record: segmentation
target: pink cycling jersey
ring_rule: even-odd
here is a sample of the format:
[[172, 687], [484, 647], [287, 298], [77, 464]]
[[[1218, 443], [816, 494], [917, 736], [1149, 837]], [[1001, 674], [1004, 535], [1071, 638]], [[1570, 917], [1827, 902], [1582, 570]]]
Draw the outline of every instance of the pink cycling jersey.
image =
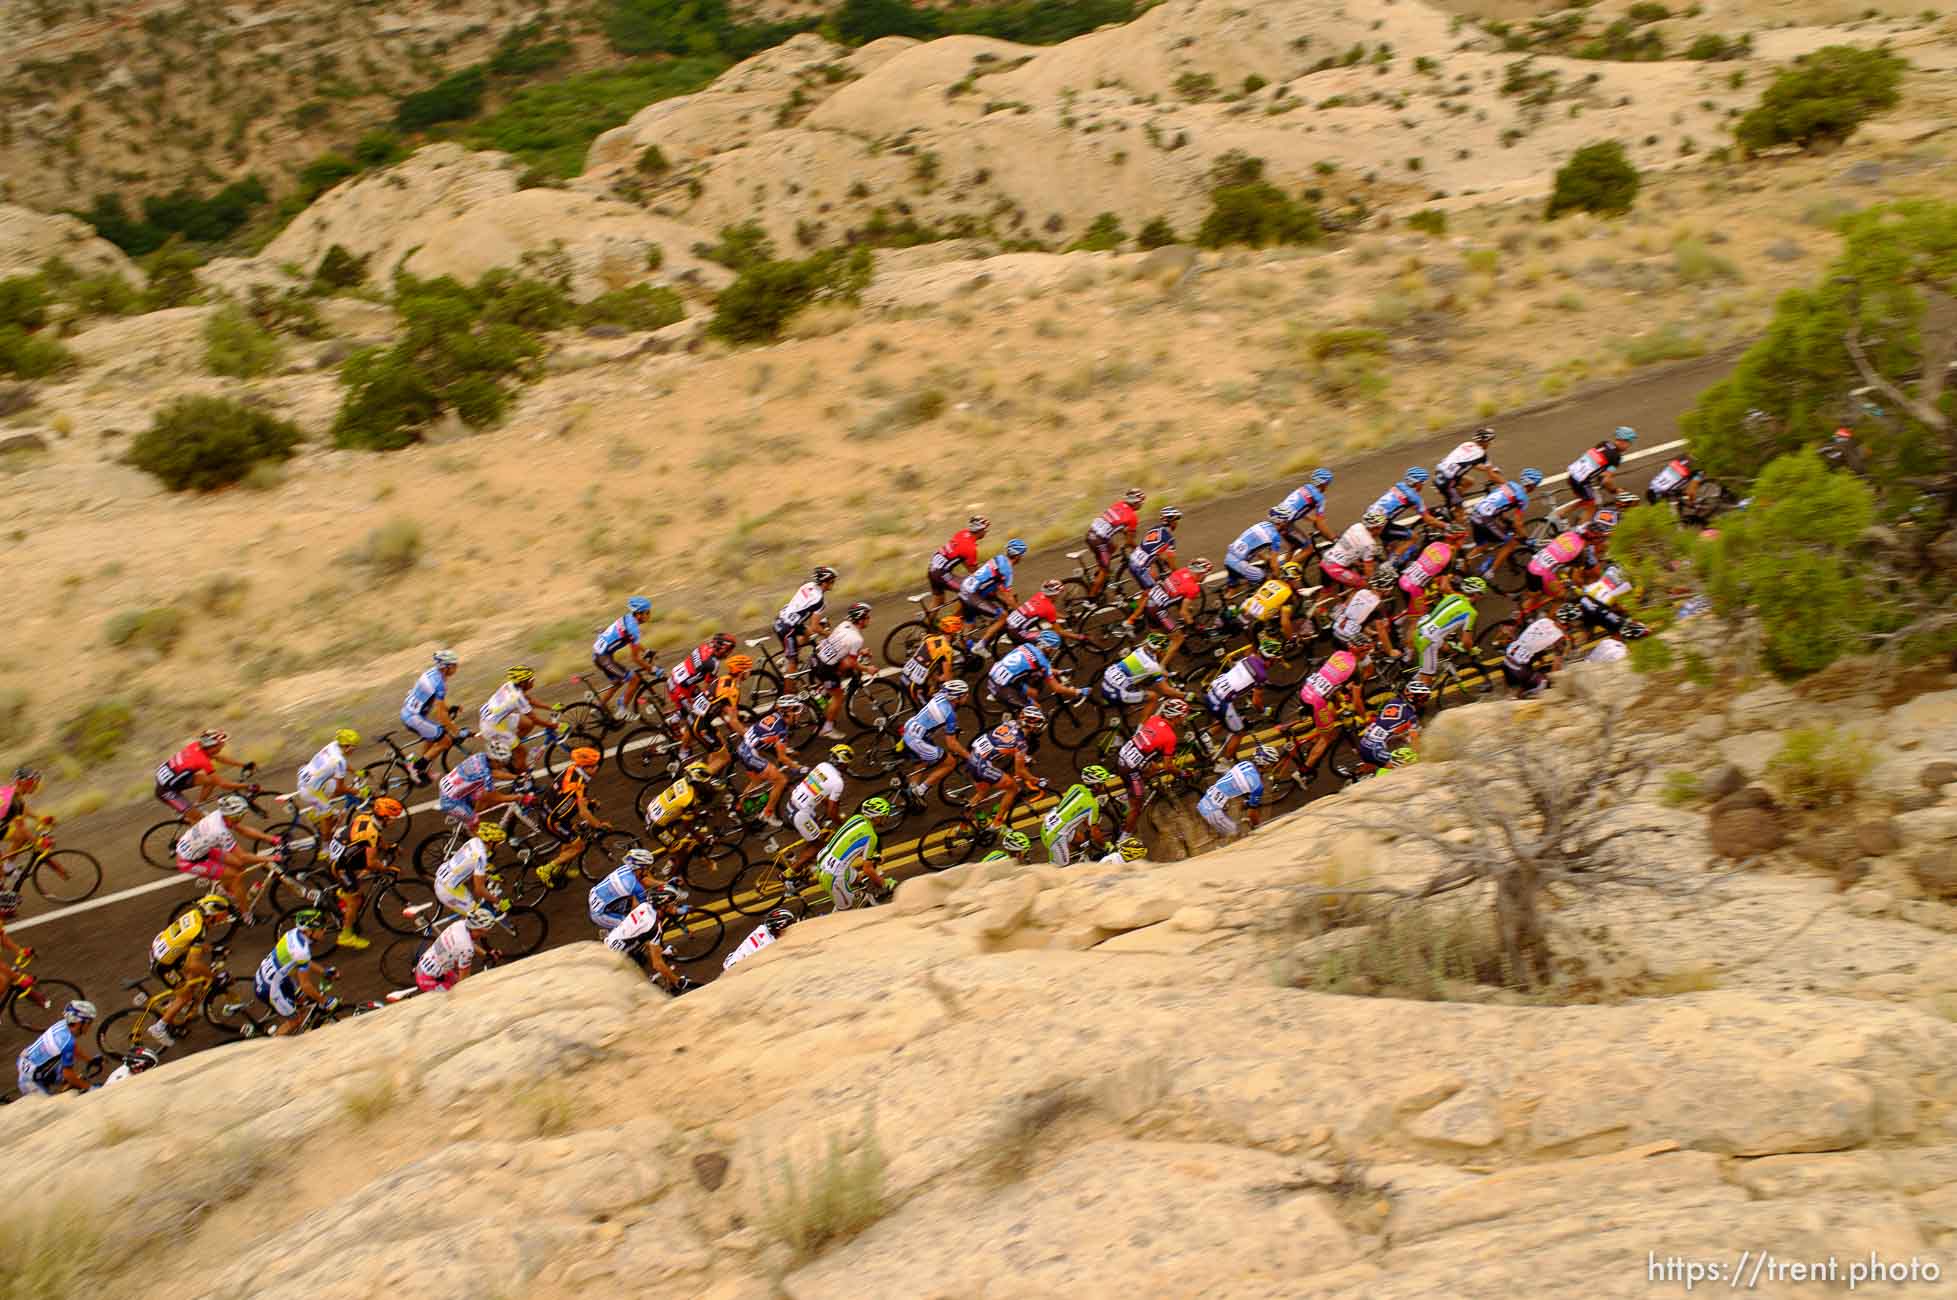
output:
[[1585, 536], [1579, 531], [1573, 530], [1561, 534], [1537, 552], [1528, 565], [1528, 571], [1540, 578], [1551, 576], [1559, 568], [1577, 558], [1582, 552], [1586, 544]]
[[1299, 701], [1312, 709], [1315, 723], [1322, 727], [1329, 721], [1328, 706], [1330, 699], [1353, 677], [1358, 665], [1358, 657], [1350, 651], [1342, 650], [1333, 654], [1300, 685]]
[[1418, 595], [1433, 579], [1446, 571], [1451, 563], [1454, 555], [1454, 548], [1446, 543], [1437, 542], [1428, 544], [1402, 572], [1398, 582], [1399, 588], [1410, 596]]

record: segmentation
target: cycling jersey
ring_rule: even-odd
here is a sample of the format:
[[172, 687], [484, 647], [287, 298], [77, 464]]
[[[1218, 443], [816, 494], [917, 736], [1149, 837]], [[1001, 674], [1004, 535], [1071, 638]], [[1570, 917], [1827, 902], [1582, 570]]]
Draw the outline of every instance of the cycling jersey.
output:
[[[976, 736], [970, 747], [970, 765], [977, 771], [1003, 772], [1012, 767], [1016, 756], [1024, 752], [1026, 740], [1016, 721], [1009, 718], [992, 729]], [[986, 779], [996, 780], [995, 776]]]
[[1199, 803], [1220, 807], [1234, 799], [1241, 799], [1247, 808], [1260, 807], [1265, 789], [1263, 778], [1255, 765], [1247, 761], [1241, 761], [1236, 763], [1204, 793]]
[[284, 934], [262, 960], [256, 974], [257, 981], [263, 985], [275, 987], [298, 971], [310, 967], [312, 956], [309, 944], [302, 930], [296, 927]]
[[1240, 616], [1252, 622], [1260, 622], [1277, 618], [1293, 597], [1293, 590], [1287, 583], [1274, 579], [1266, 581], [1248, 598], [1243, 601], [1239, 607]]
[[1539, 577], [1547, 577], [1579, 557], [1588, 543], [1582, 531], [1571, 530], [1561, 534], [1539, 549], [1532, 558], [1528, 566], [1528, 572]]
[[915, 689], [921, 689], [929, 682], [934, 670], [950, 662], [955, 651], [951, 638], [941, 635], [925, 637], [901, 667], [902, 680]]
[[77, 1044], [72, 1030], [63, 1019], [53, 1024], [22, 1051], [17, 1061], [17, 1079], [22, 1093], [45, 1093], [61, 1073], [73, 1068], [77, 1052]]
[[1150, 588], [1147, 594], [1148, 609], [1156, 610], [1167, 609], [1183, 601], [1199, 598], [1202, 584], [1191, 569], [1183, 568], [1176, 570], [1161, 582]]
[[635, 616], [628, 612], [616, 620], [600, 633], [594, 642], [592, 650], [594, 655], [612, 655], [628, 646], [639, 644], [641, 637], [641, 626]]
[[697, 647], [673, 669], [668, 678], [669, 688], [686, 691], [696, 684], [716, 676], [720, 665], [711, 639]]
[[1412, 704], [1402, 698], [1396, 697], [1382, 705], [1372, 721], [1361, 734], [1361, 743], [1380, 748], [1416, 729], [1419, 719], [1418, 713]]
[[683, 818], [695, 802], [696, 793], [688, 780], [683, 778], [675, 781], [657, 796], [646, 808], [645, 817], [648, 826], [661, 827], [673, 824]]
[[864, 648], [864, 638], [859, 628], [849, 621], [844, 621], [835, 627], [817, 646], [816, 658], [819, 663], [832, 667], [838, 667], [846, 660], [861, 653]]
[[467, 971], [475, 961], [476, 947], [466, 920], [458, 918], [442, 928], [421, 954], [415, 965], [415, 972], [435, 980], [458, 971]]
[[300, 769], [298, 779], [300, 790], [320, 796], [327, 794], [336, 782], [344, 780], [348, 774], [348, 764], [338, 742], [330, 742]]
[[1157, 558], [1166, 552], [1173, 552], [1175, 537], [1173, 530], [1167, 524], [1158, 524], [1143, 534], [1129, 555], [1129, 564], [1132, 569], [1144, 570], [1150, 567]]
[[1621, 464], [1622, 454], [1613, 441], [1608, 440], [1588, 450], [1568, 467], [1568, 475], [1572, 484], [1586, 483], [1593, 477], [1604, 471], [1616, 468]]
[[1416, 557], [1403, 568], [1398, 583], [1399, 588], [1410, 595], [1423, 591], [1436, 577], [1447, 571], [1453, 560], [1454, 548], [1447, 543], [1435, 542], [1424, 546]]
[[788, 732], [788, 722], [779, 712], [770, 712], [750, 725], [743, 734], [740, 744], [757, 754], [765, 750], [773, 750], [779, 743], [784, 742]]
[[647, 886], [641, 881], [636, 871], [631, 866], [620, 866], [590, 889], [588, 896], [589, 909], [593, 914], [604, 913], [621, 916], [638, 903], [646, 902], [648, 898]]
[[792, 789], [788, 799], [791, 809], [797, 811], [820, 809], [830, 802], [839, 800], [844, 792], [845, 783], [840, 771], [831, 763], [826, 761], [815, 765]]
[[727, 954], [723, 961], [723, 972], [730, 970], [740, 962], [776, 942], [776, 937], [766, 925], [760, 925], [751, 933], [734, 949]]
[[440, 666], [431, 666], [419, 675], [402, 703], [400, 715], [404, 722], [416, 718], [425, 718], [437, 702], [445, 701], [447, 678]]
[[514, 740], [520, 718], [533, 710], [532, 706], [523, 690], [512, 682], [504, 682], [492, 695], [479, 711], [481, 730], [485, 736], [495, 736]]
[[1164, 669], [1153, 657], [1147, 649], [1138, 647], [1120, 659], [1108, 665], [1103, 674], [1103, 682], [1114, 690], [1139, 686], [1156, 680], [1164, 676]]
[[845, 910], [854, 905], [856, 891], [861, 881], [861, 868], [878, 853], [878, 838], [873, 822], [859, 814], [845, 821], [830, 840], [819, 860], [817, 871], [829, 888], [836, 910]]
[[1459, 635], [1465, 638], [1474, 628], [1478, 615], [1473, 603], [1467, 596], [1456, 593], [1446, 596], [1416, 628], [1416, 645], [1438, 644], [1450, 636]]
[[491, 762], [485, 753], [471, 755], [442, 777], [438, 787], [440, 797], [444, 802], [470, 803], [493, 783], [494, 777]]
[[914, 734], [923, 737], [940, 730], [945, 730], [953, 733], [957, 732], [955, 700], [941, 692], [934, 695], [904, 726], [904, 733], [907, 738]]
[[235, 835], [220, 812], [212, 811], [196, 822], [179, 837], [174, 848], [178, 860], [196, 862], [220, 853], [230, 853], [238, 847]]
[[1043, 593], [1036, 593], [1032, 598], [1022, 603], [1007, 615], [1006, 629], [1023, 640], [1028, 639], [1045, 625], [1058, 623], [1059, 613], [1051, 598]]
[[197, 775], [214, 772], [214, 761], [199, 743], [193, 741], [159, 767], [157, 774], [157, 785], [180, 791], [193, 783]]
[[1257, 656], [1248, 656], [1213, 679], [1208, 686], [1205, 693], [1206, 701], [1215, 708], [1220, 708], [1259, 686], [1259, 682], [1254, 673], [1251, 661]]
[[1670, 461], [1654, 475], [1647, 485], [1647, 494], [1654, 499], [1677, 495], [1690, 482], [1698, 477], [1698, 473], [1684, 458]]
[[1123, 744], [1117, 755], [1117, 766], [1130, 771], [1137, 771], [1147, 763], [1151, 756], [1170, 757], [1176, 751], [1177, 739], [1173, 726], [1160, 716], [1151, 716], [1143, 722], [1134, 735]]
[[469, 882], [474, 878], [487, 876], [490, 849], [481, 839], [472, 837], [441, 863], [435, 875], [434, 884], [437, 894], [465, 900], [473, 897]]
[[930, 572], [946, 574], [961, 564], [969, 570], [977, 565], [978, 540], [969, 529], [963, 529], [953, 534], [951, 538], [935, 552], [930, 563]]
[[1381, 595], [1367, 587], [1354, 592], [1339, 609], [1335, 617], [1332, 629], [1334, 636], [1342, 642], [1349, 641], [1363, 631], [1366, 624], [1380, 609]]
[[1519, 668], [1527, 667], [1538, 657], [1565, 637], [1565, 632], [1553, 618], [1543, 616], [1536, 619], [1511, 642], [1504, 653], [1504, 662]]
[[826, 592], [820, 583], [812, 581], [802, 585], [776, 615], [776, 628], [799, 628], [814, 614], [823, 607], [826, 597]]
[[1024, 677], [1033, 676], [1043, 679], [1051, 674], [1052, 666], [1044, 651], [1037, 645], [1025, 644], [1017, 647], [999, 659], [993, 666], [988, 675], [989, 682], [997, 686], [1009, 685]]
[[1442, 483], [1451, 483], [1486, 460], [1486, 449], [1477, 442], [1470, 440], [1460, 444], [1439, 461], [1434, 470], [1435, 479]]
[[555, 827], [569, 829], [579, 818], [579, 802], [588, 790], [591, 774], [575, 765], [569, 765], [557, 781], [552, 803], [546, 813], [546, 820]]
[[1526, 509], [1529, 500], [1528, 495], [1519, 482], [1511, 481], [1494, 486], [1472, 509], [1472, 518], [1491, 522], [1508, 510], [1522, 511]]
[[1313, 708], [1315, 720], [1323, 726], [1323, 710], [1340, 689], [1348, 683], [1357, 671], [1358, 661], [1356, 655], [1346, 649], [1334, 653], [1301, 683], [1299, 694], [1300, 702]]
[[1612, 564], [1606, 567], [1601, 577], [1584, 588], [1583, 595], [1601, 605], [1609, 606], [1614, 604], [1633, 590], [1633, 584], [1618, 565]]
[[1424, 503], [1418, 486], [1403, 479], [1396, 483], [1373, 504], [1372, 508], [1386, 515], [1389, 520], [1398, 514], [1407, 511], [1424, 512]]
[[204, 939], [205, 927], [202, 909], [193, 905], [153, 938], [150, 948], [151, 963], [161, 966], [171, 966], [181, 962], [190, 949]]
[[1082, 826], [1099, 825], [1100, 807], [1098, 797], [1084, 784], [1075, 783], [1066, 790], [1056, 805], [1046, 813], [1042, 820], [1042, 839], [1050, 850], [1056, 840], [1071, 838]]
[[1228, 547], [1227, 554], [1246, 559], [1262, 550], [1275, 548], [1283, 539], [1283, 532], [1275, 522], [1266, 520], [1254, 524], [1242, 532]]
[[1003, 588], [1010, 588], [1013, 581], [1013, 571], [1011, 560], [1003, 552], [994, 556], [969, 574], [961, 583], [959, 589], [962, 595], [975, 596], [988, 596]]
[[1116, 532], [1128, 532], [1132, 534], [1140, 525], [1135, 509], [1125, 501], [1115, 501], [1089, 524], [1088, 536], [1100, 540], [1110, 539]]
[[370, 812], [363, 811], [356, 814], [344, 825], [337, 829], [327, 846], [328, 862], [337, 867], [344, 859], [349, 870], [356, 870], [365, 865], [366, 853], [358, 850], [350, 854], [349, 849], [362, 850], [381, 845], [381, 822]]
[[1342, 533], [1324, 555], [1324, 562], [1346, 568], [1351, 568], [1377, 556], [1379, 552], [1378, 542], [1363, 523], [1355, 523]]
[[1322, 514], [1324, 507], [1324, 498], [1322, 490], [1311, 484], [1306, 484], [1285, 497], [1279, 504], [1278, 509], [1287, 514], [1302, 518]]
[[0, 830], [4, 830], [24, 811], [25, 801], [17, 796], [16, 787], [10, 784], [0, 788]]

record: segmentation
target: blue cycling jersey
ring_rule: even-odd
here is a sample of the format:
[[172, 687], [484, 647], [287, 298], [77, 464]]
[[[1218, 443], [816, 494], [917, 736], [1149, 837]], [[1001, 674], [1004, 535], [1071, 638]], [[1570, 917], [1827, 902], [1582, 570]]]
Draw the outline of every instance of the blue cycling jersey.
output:
[[1241, 799], [1248, 808], [1260, 807], [1264, 791], [1264, 781], [1255, 765], [1247, 761], [1239, 761], [1207, 790], [1203, 798], [1203, 802], [1219, 806], [1233, 799]]
[[636, 617], [628, 612], [599, 634], [593, 646], [593, 654], [613, 654], [626, 646], [639, 643], [641, 636], [641, 627]]
[[590, 889], [589, 902], [591, 908], [599, 910], [610, 910], [618, 904], [630, 900], [635, 904], [647, 900], [647, 889], [631, 867], [620, 867]]
[[1026, 644], [1018, 647], [1001, 658], [994, 666], [990, 674], [991, 680], [1003, 684], [1011, 683], [1023, 677], [1036, 674], [1043, 677], [1051, 673], [1051, 662], [1041, 649], [1031, 644]]
[[956, 733], [955, 704], [948, 695], [940, 693], [935, 695], [914, 715], [907, 721], [903, 729], [906, 736], [922, 739], [941, 729]]
[[995, 591], [1012, 585], [1013, 575], [1011, 561], [1003, 552], [987, 561], [965, 578], [959, 586], [962, 593], [978, 595], [988, 595]]
[[404, 701], [401, 710], [401, 718], [426, 717], [433, 704], [446, 698], [446, 677], [439, 666], [431, 666], [419, 676]]
[[38, 1037], [21, 1055], [19, 1063], [23, 1071], [31, 1074], [50, 1063], [58, 1060], [63, 1069], [72, 1068], [76, 1054], [76, 1045], [73, 1032], [64, 1020], [56, 1023]]
[[1135, 548], [1135, 553], [1144, 560], [1153, 561], [1162, 550], [1172, 549], [1175, 538], [1174, 531], [1165, 524], [1150, 528], [1142, 537]]
[[1323, 491], [1308, 484], [1291, 493], [1280, 502], [1279, 509], [1288, 514], [1301, 517], [1323, 514], [1324, 504]]
[[1473, 509], [1474, 517], [1489, 520], [1510, 509], [1521, 510], [1526, 509], [1529, 499], [1525, 490], [1517, 482], [1507, 482], [1493, 487]]
[[1283, 537], [1277, 523], [1267, 520], [1258, 522], [1247, 529], [1230, 545], [1229, 552], [1234, 555], [1247, 557], [1261, 550], [1275, 548]]
[[972, 743], [970, 752], [974, 764], [1004, 767], [1010, 765], [1012, 755], [1025, 750], [1025, 738], [1016, 721], [1009, 718], [992, 729], [977, 736]]
[[1418, 486], [1403, 480], [1398, 482], [1375, 502], [1372, 509], [1382, 512], [1390, 519], [1401, 512], [1409, 510], [1418, 511], [1425, 509]]
[[765, 747], [772, 748], [776, 742], [785, 739], [788, 731], [787, 720], [779, 713], [770, 713], [752, 724], [743, 735], [742, 741], [748, 747], [758, 753]]

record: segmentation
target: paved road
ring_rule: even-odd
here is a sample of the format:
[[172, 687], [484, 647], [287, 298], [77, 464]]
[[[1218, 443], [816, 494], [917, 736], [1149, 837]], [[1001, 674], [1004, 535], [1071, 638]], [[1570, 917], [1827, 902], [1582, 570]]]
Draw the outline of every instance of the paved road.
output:
[[[179, 878], [163, 876], [143, 863], [134, 849], [141, 831], [163, 815], [160, 805], [145, 803], [99, 813], [68, 827], [63, 843], [92, 850], [104, 863], [105, 884], [95, 900], [52, 913], [30, 890], [25, 897], [25, 918], [9, 930], [42, 953], [35, 970], [79, 983], [106, 1010], [125, 1004], [119, 979], [142, 973], [147, 946], [170, 900], [187, 891]], [[1513, 473], [1530, 464], [1556, 476], [1581, 449], [1621, 423], [1641, 430], [1640, 450], [1674, 439], [1677, 420], [1704, 388], [1724, 375], [1735, 355], [1730, 350], [1619, 386], [1584, 392], [1492, 421], [1501, 435], [1492, 448], [1493, 461]], [[1341, 527], [1388, 487], [1408, 463], [1430, 464], [1467, 432], [1460, 428], [1410, 446], [1332, 466], [1338, 478], [1328, 495], [1327, 521]], [[1191, 510], [1181, 526], [1179, 552], [1185, 556], [1207, 555], [1219, 563], [1226, 544], [1296, 482], [1271, 483]], [[546, 901], [552, 944], [591, 937], [581, 888], [572, 888]], [[379, 942], [367, 954], [340, 953], [341, 993], [353, 997], [374, 997], [384, 990], [376, 970]], [[598, 785], [611, 817], [622, 824], [630, 820], [633, 784], [611, 775]], [[1029, 557], [1033, 582], [1074, 571], [1058, 550]], [[882, 617], [870, 637], [874, 646], [894, 620], [909, 616], [910, 607], [894, 596], [875, 602]], [[262, 930], [239, 944], [233, 967], [248, 970], [272, 938]], [[0, 1059], [11, 1059], [26, 1037], [10, 1026], [0, 1028]], [[1663, 459], [1647, 455], [1621, 481], [1638, 487]], [[409, 844], [433, 827], [434, 815], [422, 812], [408, 833]], [[718, 970], [717, 956], [690, 973], [698, 980]], [[727, 943], [738, 942], [747, 927], [731, 923]], [[1002, 539], [1013, 522], [1000, 518], [994, 528]], [[1174, 494], [1163, 494], [1154, 504], [1168, 504]]]

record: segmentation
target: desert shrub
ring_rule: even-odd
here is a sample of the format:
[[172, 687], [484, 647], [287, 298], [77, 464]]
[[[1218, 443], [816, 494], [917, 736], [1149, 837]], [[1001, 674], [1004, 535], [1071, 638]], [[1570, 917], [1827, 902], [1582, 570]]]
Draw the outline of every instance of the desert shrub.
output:
[[1128, 239], [1118, 216], [1111, 212], [1102, 212], [1096, 216], [1081, 236], [1068, 246], [1066, 251], [1107, 251], [1118, 250]]
[[1656, 61], [1664, 58], [1665, 44], [1661, 34], [1651, 30], [1640, 30], [1645, 24], [1624, 17], [1609, 24], [1596, 37], [1577, 48], [1574, 53], [1577, 58], [1612, 61]]
[[1667, 807], [1683, 807], [1699, 802], [1703, 796], [1703, 783], [1698, 774], [1684, 769], [1675, 769], [1666, 773], [1659, 792], [1659, 801]]
[[41, 1204], [0, 1224], [0, 1295], [9, 1300], [58, 1300], [103, 1289], [113, 1271], [108, 1262], [113, 1254], [102, 1231], [101, 1211], [75, 1200]]
[[316, 293], [328, 293], [333, 290], [356, 287], [365, 281], [368, 255], [355, 256], [341, 244], [335, 243], [328, 248], [313, 273], [311, 284]]
[[779, 337], [783, 326], [800, 310], [821, 301], [855, 303], [874, 275], [869, 249], [828, 249], [807, 259], [765, 262], [745, 270], [719, 297], [709, 332], [733, 342], [769, 342]]
[[382, 576], [396, 576], [414, 567], [419, 561], [422, 548], [422, 535], [418, 524], [410, 519], [396, 518], [370, 531], [356, 557], [360, 562]]
[[1668, 361], [1690, 359], [1704, 354], [1706, 346], [1703, 340], [1686, 332], [1677, 321], [1668, 321], [1659, 327], [1637, 336], [1619, 341], [1618, 346], [1626, 361], [1633, 366], [1645, 366]]
[[1794, 66], [1781, 70], [1763, 94], [1757, 106], [1739, 119], [1734, 128], [1737, 141], [1748, 154], [1778, 144], [1795, 144], [1805, 148], [1816, 142], [1846, 139], [1872, 114], [1894, 107], [1899, 99], [1899, 85], [1907, 62], [1885, 50], [1864, 50], [1846, 46], [1828, 46], [1798, 58]]
[[1876, 761], [1867, 739], [1824, 725], [1799, 727], [1785, 733], [1780, 748], [1767, 763], [1766, 773], [1788, 797], [1808, 808], [1831, 808], [1852, 803]]
[[203, 329], [206, 367], [214, 374], [240, 378], [258, 377], [272, 372], [282, 361], [283, 349], [275, 336], [238, 308], [227, 305], [208, 318]]
[[388, 166], [407, 157], [410, 151], [400, 135], [392, 129], [383, 127], [367, 131], [359, 137], [352, 150], [353, 159], [365, 169], [375, 169]]
[[1718, 61], [1742, 58], [1750, 52], [1752, 43], [1750, 34], [1744, 34], [1734, 40], [1718, 34], [1707, 33], [1696, 37], [1685, 53], [1688, 59], [1703, 61]]
[[635, 330], [653, 330], [684, 320], [685, 308], [678, 294], [668, 287], [639, 284], [605, 293], [577, 309], [576, 319], [581, 325], [612, 324]]
[[1147, 250], [1179, 243], [1181, 239], [1165, 217], [1158, 215], [1145, 223], [1137, 234], [1136, 241], [1140, 248]]
[[181, 236], [171, 236], [161, 247], [142, 261], [147, 280], [145, 304], [147, 310], [165, 309], [194, 303], [201, 297], [202, 288], [194, 273], [204, 260]]
[[682, 55], [737, 60], [773, 46], [817, 25], [813, 18], [776, 23], [736, 23], [726, 0], [609, 0], [604, 7], [603, 27], [612, 47], [622, 53], [642, 55]]
[[396, 107], [395, 122], [403, 130], [421, 130], [436, 124], [473, 119], [481, 110], [487, 87], [487, 74], [484, 66], [476, 65], [449, 75], [429, 88], [404, 96]]
[[1556, 174], [1554, 188], [1546, 210], [1546, 219], [1552, 220], [1568, 212], [1581, 211], [1614, 216], [1630, 211], [1640, 187], [1639, 174], [1617, 141], [1604, 141], [1582, 146]]
[[775, 260], [775, 247], [763, 227], [754, 220], [722, 227], [716, 244], [697, 243], [692, 250], [696, 255], [719, 263], [739, 273]]
[[121, 276], [111, 271], [96, 275], [79, 277], [64, 290], [64, 295], [82, 314], [94, 316], [117, 316], [133, 314], [140, 310], [142, 297], [138, 290]]
[[1691, 238], [1677, 240], [1673, 248], [1674, 266], [1681, 283], [1696, 286], [1722, 281], [1736, 281], [1744, 278], [1736, 264], [1711, 250], [1703, 241]]
[[863, 1131], [853, 1152], [839, 1133], [829, 1135], [825, 1157], [799, 1173], [791, 1156], [778, 1161], [778, 1184], [771, 1190], [765, 1182], [760, 1190], [762, 1217], [771, 1230], [800, 1259], [808, 1259], [830, 1244], [845, 1241], [877, 1222], [886, 1211], [886, 1160], [875, 1132], [873, 1116], [866, 1114]]
[[511, 153], [545, 176], [564, 179], [581, 173], [590, 142], [599, 134], [623, 123], [646, 104], [698, 90], [725, 68], [722, 60], [706, 58], [683, 58], [660, 61], [649, 60], [601, 69], [519, 89], [504, 104], [469, 128], [465, 136], [471, 143]]
[[173, 235], [201, 244], [221, 243], [248, 224], [255, 209], [269, 201], [269, 191], [255, 174], [230, 183], [206, 198], [184, 186], [166, 195], [147, 197], [143, 202], [143, 215], [140, 221], [128, 214], [119, 195], [107, 194], [98, 196], [89, 210], [76, 214], [94, 226], [97, 232], [135, 258], [160, 250]]
[[656, 143], [647, 146], [641, 153], [636, 165], [641, 174], [653, 177], [661, 176], [670, 170], [671, 164], [661, 148]]
[[1235, 244], [1263, 247], [1271, 245], [1316, 242], [1323, 234], [1317, 211], [1294, 199], [1269, 182], [1259, 179], [1247, 183], [1222, 185], [1211, 190], [1211, 207], [1197, 232], [1196, 244], [1210, 249]]
[[297, 177], [300, 200], [310, 203], [343, 181], [359, 174], [363, 169], [355, 159], [336, 151], [330, 151], [313, 159], [302, 167]]
[[32, 333], [18, 326], [0, 325], [0, 374], [22, 379], [44, 378], [66, 371], [78, 363], [74, 354], [57, 340], [40, 333]]
[[1361, 355], [1383, 355], [1388, 349], [1388, 335], [1382, 330], [1363, 327], [1339, 327], [1318, 332], [1308, 340], [1307, 351], [1314, 361], [1323, 361], [1338, 357]]
[[209, 490], [238, 481], [257, 461], [288, 459], [303, 436], [295, 426], [248, 405], [221, 397], [193, 396], [176, 399], [154, 416], [150, 427], [133, 440], [127, 462], [157, 477], [170, 490]]
[[30, 697], [24, 689], [10, 687], [0, 687], [0, 745], [12, 745], [22, 741], [32, 735], [35, 725], [33, 716], [30, 711]]
[[1435, 1001], [1447, 1000], [1458, 985], [1511, 985], [1519, 982], [1504, 967], [1500, 943], [1484, 909], [1465, 905], [1427, 904], [1384, 909], [1370, 918], [1370, 928], [1362, 939], [1325, 955], [1314, 969], [1294, 972], [1298, 984], [1329, 993], [1386, 996]]
[[488, 60], [487, 69], [492, 76], [507, 78], [524, 78], [555, 68], [567, 60], [575, 52], [570, 42], [560, 38], [544, 39], [542, 22], [533, 21], [506, 33]]
[[1626, 17], [1634, 23], [1642, 24], [1660, 21], [1671, 17], [1671, 12], [1667, 6], [1654, 0], [1639, 0], [1627, 8]]
[[108, 698], [96, 700], [64, 724], [59, 735], [60, 744], [65, 754], [86, 765], [98, 765], [113, 760], [124, 744], [134, 723], [134, 714], [130, 704], [120, 699]]
[[185, 620], [181, 611], [172, 606], [124, 610], [111, 617], [104, 625], [104, 641], [112, 647], [147, 649], [166, 656], [174, 647], [185, 629]]
[[1423, 209], [1412, 214], [1406, 218], [1405, 224], [1410, 228], [1437, 238], [1445, 236], [1448, 226], [1447, 213], [1438, 209]]
[[46, 279], [39, 275], [23, 275], [0, 279], [0, 327], [13, 326], [26, 331], [37, 330], [47, 323], [47, 309], [54, 301], [55, 295]]

